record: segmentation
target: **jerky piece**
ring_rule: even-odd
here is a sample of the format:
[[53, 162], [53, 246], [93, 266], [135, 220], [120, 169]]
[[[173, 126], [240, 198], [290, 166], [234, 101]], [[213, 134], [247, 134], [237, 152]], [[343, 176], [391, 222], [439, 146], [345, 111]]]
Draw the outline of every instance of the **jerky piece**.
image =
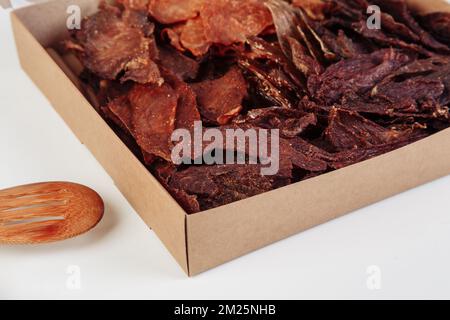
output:
[[401, 82], [392, 82], [375, 87], [372, 92], [372, 96], [386, 100], [395, 105], [395, 110], [402, 110], [406, 112], [419, 112], [420, 108], [422, 102], [432, 100], [436, 101], [444, 94], [445, 87], [441, 80], [437, 79], [429, 79], [422, 77], [417, 77]]
[[410, 29], [404, 24], [397, 22], [390, 14], [383, 12], [381, 14], [381, 25], [383, 29], [392, 34], [396, 35], [405, 39], [409, 41], [415, 42], [419, 42], [421, 38], [417, 35]]
[[304, 48], [298, 41], [291, 37], [287, 37], [287, 40], [290, 46], [291, 52], [292, 61], [295, 66], [307, 77], [314, 75], [318, 75], [322, 73], [324, 68], [320, 65], [317, 61], [307, 54]]
[[78, 50], [79, 55], [85, 67], [103, 79], [107, 79], [112, 80], [116, 79], [121, 72], [126, 71], [122, 81], [129, 80], [133, 80], [140, 83], [156, 83], [160, 84], [162, 80], [157, 66], [152, 59], [156, 58], [157, 53], [155, 49], [156, 47], [153, 38], [146, 38], [142, 30], [129, 25], [122, 20], [120, 13], [112, 7], [104, 7], [96, 14], [84, 20], [81, 30], [75, 32], [75, 38], [76, 42], [68, 42], [68, 48]]
[[[449, 119], [449, 112], [448, 108], [434, 102], [431, 107], [434, 111], [426, 110], [418, 111], [419, 107], [425, 108], [423, 105], [431, 102], [426, 100], [419, 104], [412, 99], [392, 103], [383, 99], [371, 99], [358, 97], [357, 99], [353, 97], [348, 100], [345, 97], [341, 102], [341, 108], [360, 113], [365, 113], [375, 115], [386, 116], [392, 119], [402, 120], [409, 119], [429, 120], [438, 118]], [[331, 108], [326, 106], [320, 105], [320, 109], [329, 111]]]
[[387, 77], [383, 80], [381, 84], [384, 84], [392, 81], [396, 82], [400, 82], [409, 78], [413, 78], [419, 76], [423, 76], [430, 75], [443, 69], [446, 65], [450, 64], [450, 57], [441, 56], [431, 57], [433, 58], [415, 60], [410, 63], [403, 66], [396, 71], [392, 73]]
[[416, 134], [411, 135], [404, 139], [398, 139], [386, 144], [364, 147], [366, 148], [358, 148], [353, 150], [340, 152], [334, 155], [334, 161], [330, 165], [335, 169], [340, 169], [363, 161], [368, 160], [381, 155], [395, 150], [427, 137], [429, 134], [425, 132], [420, 132]]
[[269, 0], [267, 5], [272, 14], [277, 33], [279, 43], [285, 55], [290, 59], [292, 58], [291, 45], [289, 42], [289, 38], [295, 39], [298, 41], [302, 41], [307, 47], [312, 57], [317, 61], [317, 51], [307, 37], [301, 26], [301, 21], [298, 15], [299, 10], [285, 2], [280, 0]]
[[275, 107], [271, 108], [255, 109], [248, 112], [247, 116], [241, 118], [236, 120], [236, 123], [242, 123], [254, 125], [261, 128], [270, 129], [279, 129], [282, 136], [288, 138], [292, 138], [301, 134], [309, 127], [317, 125], [317, 118], [315, 114], [311, 113], [304, 113], [298, 110]]
[[266, 71], [262, 69], [262, 66], [254, 61], [250, 61], [246, 59], [240, 59], [238, 62], [240, 67], [244, 70], [250, 84], [250, 89], [257, 95], [268, 101], [270, 104], [287, 108], [292, 108], [293, 104], [291, 100], [292, 96], [293, 95], [286, 93], [296, 86], [280, 87], [280, 85], [283, 81], [275, 78]]
[[397, 50], [391, 49], [383, 49], [367, 55], [362, 55], [352, 59], [341, 61], [329, 67], [324, 73], [319, 76], [311, 76], [308, 82], [308, 85], [311, 95], [328, 104], [332, 104], [337, 102], [344, 96], [349, 93], [363, 93], [368, 91], [392, 72], [407, 63], [411, 61], [411, 57]]
[[[337, 57], [335, 53], [330, 50], [325, 42], [324, 42], [319, 34], [323, 33], [324, 30], [321, 24], [310, 20], [305, 14], [302, 10], [299, 10], [299, 15], [303, 24], [305, 29], [306, 29], [304, 33], [308, 35], [311, 39], [314, 44], [314, 46], [318, 48], [322, 59], [328, 62], [332, 62], [336, 60]], [[308, 44], [309, 40], [308, 42], [305, 38], [305, 42]], [[301, 29], [301, 26], [297, 27]], [[312, 51], [311, 52], [313, 55]]]
[[388, 142], [398, 137], [400, 133], [393, 130], [387, 129], [365, 118], [354, 112], [342, 110], [343, 109], [333, 108], [330, 113], [329, 118], [329, 125], [325, 132], [326, 139], [339, 151], [347, 150], [376, 145], [380, 145]]
[[171, 135], [175, 128], [175, 122], [178, 99], [178, 95], [167, 83], [159, 87], [155, 86], [148, 86], [136, 85], [129, 95], [129, 100], [132, 107], [132, 120], [134, 135], [139, 146], [147, 153], [158, 156], [168, 161], [171, 161]]
[[436, 13], [431, 13], [420, 18], [421, 21], [425, 28], [432, 32], [434, 36], [438, 38], [438, 40], [442, 41], [448, 45], [450, 45], [450, 13], [446, 12], [434, 12]]
[[199, 69], [199, 63], [194, 60], [171, 48], [160, 47], [159, 58], [159, 65], [166, 69], [170, 70], [170, 71], [183, 80], [196, 79]]
[[[161, 35], [163, 39], [167, 39], [170, 43], [170, 45], [180, 52], [185, 52], [186, 50], [181, 43], [180, 35], [182, 26], [178, 26], [178, 28], [173, 28], [175, 29], [170, 28], [166, 28], [161, 31]], [[178, 32], [174, 31], [178, 29]]]
[[[113, 100], [106, 106], [102, 108], [103, 111], [107, 118], [111, 119], [116, 125], [122, 129], [123, 133], [124, 134], [120, 134], [121, 139], [126, 142], [127, 145], [133, 147], [133, 149], [139, 150], [133, 152], [138, 156], [142, 156], [143, 160], [146, 165], [151, 165], [156, 159], [154, 155], [150, 154], [143, 150], [136, 144], [135, 137], [134, 129], [132, 121], [132, 114], [133, 110], [127, 95], [123, 95], [118, 97]], [[129, 140], [133, 140], [132, 142]]]
[[164, 81], [160, 75], [160, 71], [156, 63], [152, 60], [148, 58], [147, 53], [142, 53], [144, 54], [134, 57], [133, 59], [126, 63], [125, 68], [126, 71], [124, 75], [121, 79], [122, 83], [123, 82], [131, 80], [143, 84], [148, 84], [146, 83], [155, 84], [161, 85]]
[[237, 42], [244, 43], [248, 37], [257, 36], [273, 24], [272, 17], [269, 11], [264, 5], [263, 1], [255, 0], [239, 1], [241, 0], [216, 0], [209, 3], [202, 8], [201, 17], [204, 23], [206, 38], [213, 43], [225, 45], [230, 45]]
[[177, 167], [171, 163], [159, 161], [154, 164], [152, 171], [160, 183], [164, 186], [180, 205], [188, 214], [192, 214], [201, 211], [200, 206], [197, 199], [197, 196], [188, 194], [183, 190], [174, 187], [169, 185], [169, 183], [173, 176], [177, 171]]
[[282, 177], [274, 176], [264, 176], [260, 174], [261, 167], [258, 165], [217, 165], [215, 166], [194, 166], [182, 171], [176, 173], [171, 180], [170, 184], [171, 186], [185, 191], [189, 194], [197, 195], [202, 210], [206, 210], [212, 208], [224, 205], [260, 194], [288, 184], [290, 180]]
[[[346, 96], [341, 100], [340, 104], [342, 108], [352, 111], [360, 113], [365, 113], [385, 116], [393, 116], [395, 112], [393, 105], [385, 101], [378, 101], [364, 97], [356, 96]], [[331, 111], [330, 107], [321, 106], [322, 109], [326, 110]]]
[[148, 6], [150, 15], [154, 17], [157, 21], [163, 24], [171, 24], [186, 21], [194, 18], [198, 15], [200, 10], [202, 7], [204, 0], [150, 0]]
[[200, 15], [188, 20], [186, 23], [175, 27], [170, 31], [166, 33], [175, 47], [181, 46], [189, 51], [195, 56], [201, 56], [207, 53], [212, 44], [229, 45], [238, 42], [243, 43], [249, 37], [259, 35], [272, 24], [272, 19], [270, 13], [260, 0], [251, 0], [243, 2], [236, 0], [218, 0], [201, 7]]
[[238, 115], [242, 109], [242, 102], [247, 94], [247, 84], [242, 74], [238, 68], [232, 68], [226, 75], [221, 78], [214, 80], [208, 80], [198, 83], [192, 84], [192, 87], [196, 93], [200, 112], [203, 118], [210, 123], [223, 125], [228, 123], [232, 119]]
[[142, 11], [148, 12], [148, 6], [149, 0], [116, 0], [117, 3], [122, 5], [127, 9]]
[[193, 130], [195, 122], [201, 120], [200, 114], [198, 110], [197, 103], [197, 98], [195, 93], [191, 87], [187, 84], [181, 80], [174, 74], [169, 71], [164, 70], [164, 76], [167, 82], [175, 91], [179, 97], [177, 105], [176, 118], [175, 125], [175, 129], [187, 129], [191, 131]]
[[293, 0], [292, 3], [293, 6], [300, 7], [308, 14], [308, 16], [316, 20], [321, 20], [325, 19], [324, 12], [327, 6], [327, 2], [320, 0]]
[[447, 64], [443, 66], [436, 71], [432, 74], [425, 76], [428, 79], [432, 79], [441, 81], [444, 84], [445, 88], [444, 94], [441, 97], [439, 102], [443, 105], [448, 105], [450, 102], [450, 58], [448, 61], [447, 59]]
[[245, 52], [244, 55], [251, 60], [266, 60], [280, 66], [284, 71], [290, 78], [291, 80], [299, 89], [304, 87], [304, 83], [298, 79], [302, 76], [298, 71], [295, 65], [284, 54], [281, 48], [279, 43], [270, 43], [260, 38], [256, 37], [252, 37], [247, 40], [248, 45], [250, 46], [251, 50], [250, 52]]
[[419, 38], [421, 43], [426, 46], [437, 51], [445, 53], [450, 53], [450, 49], [446, 46], [439, 42], [435, 39], [427, 32], [420, 26], [409, 10], [406, 1], [402, 0], [374, 0], [374, 3], [379, 4], [382, 10], [391, 14], [396, 20], [401, 22], [408, 26]]
[[363, 17], [363, 15], [361, 11], [361, 8], [356, 8], [351, 6], [348, 2], [344, 1], [336, 0], [332, 0], [334, 1], [330, 1], [329, 5], [326, 9], [327, 16], [338, 17], [339, 19], [343, 19], [353, 21], [361, 20]]
[[173, 29], [179, 36], [179, 40], [181, 45], [186, 49], [190, 51], [194, 56], [203, 56], [208, 52], [211, 45], [211, 41], [207, 37], [203, 20], [199, 17], [187, 21], [187, 23], [176, 28]]
[[367, 49], [360, 43], [357, 43], [345, 34], [344, 30], [339, 30], [336, 40], [336, 46], [331, 46], [332, 49], [344, 58], [353, 58], [359, 55], [367, 53]]
[[[122, 19], [125, 24], [131, 27], [136, 28], [142, 30], [145, 36], [151, 38], [154, 32], [155, 25], [149, 21], [146, 11], [128, 9], [122, 12]], [[157, 54], [157, 51], [152, 51], [151, 54]]]
[[[270, 43], [258, 37], [254, 37], [247, 40], [250, 50], [240, 54], [242, 58], [239, 62], [242, 68], [260, 79], [260, 82], [270, 82], [280, 90], [284, 90], [293, 96], [302, 97], [305, 87], [306, 81], [301, 71], [295, 66], [294, 62], [286, 57], [278, 43]], [[303, 48], [294, 47], [295, 43], [293, 46], [293, 55], [295, 55], [296, 63], [303, 65], [309, 70], [316, 72], [317, 66], [311, 58], [302, 56]], [[263, 64], [270, 68], [270, 72], [264, 71]], [[265, 88], [266, 85], [260, 85], [261, 88]], [[272, 85], [267, 85], [267, 89]], [[298, 47], [302, 45], [297, 43]]]
[[128, 96], [125, 95], [112, 100], [109, 104], [102, 109], [108, 117], [116, 124], [126, 132], [133, 136], [132, 111], [132, 107], [129, 101]]
[[169, 191], [174, 198], [180, 205], [188, 214], [192, 214], [197, 213], [201, 211], [200, 204], [198, 200], [196, 195], [190, 195], [183, 190], [172, 188], [169, 187]]
[[417, 44], [412, 43], [408, 43], [398, 38], [388, 36], [382, 30], [374, 29], [369, 29], [365, 20], [351, 23], [351, 29], [362, 36], [384, 46], [398, 48], [407, 50], [411, 52], [420, 54], [427, 57], [431, 57], [435, 55], [435, 54], [421, 46]]
[[294, 167], [302, 169], [307, 171], [314, 172], [323, 172], [327, 170], [329, 166], [329, 162], [333, 159], [332, 155], [320, 148], [300, 138], [296, 137], [297, 138], [286, 140], [280, 140], [280, 159], [289, 159], [292, 163]]
[[252, 50], [244, 52], [244, 55], [248, 58], [252, 60], [261, 59], [267, 60], [275, 64], [285, 65], [286, 61], [286, 58], [283, 53], [278, 43], [273, 43], [266, 41], [261, 38], [257, 37], [251, 37], [246, 41]]

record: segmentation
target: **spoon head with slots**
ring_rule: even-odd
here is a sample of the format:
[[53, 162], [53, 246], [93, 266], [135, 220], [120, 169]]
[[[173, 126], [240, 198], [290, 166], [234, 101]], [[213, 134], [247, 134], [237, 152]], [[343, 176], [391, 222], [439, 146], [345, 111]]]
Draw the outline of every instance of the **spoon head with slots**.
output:
[[103, 217], [104, 211], [104, 204], [100, 196], [90, 188], [78, 184], [63, 182], [51, 182], [27, 185], [8, 189], [0, 190], [0, 244], [30, 244], [45, 243], [68, 239], [85, 233], [97, 225]]

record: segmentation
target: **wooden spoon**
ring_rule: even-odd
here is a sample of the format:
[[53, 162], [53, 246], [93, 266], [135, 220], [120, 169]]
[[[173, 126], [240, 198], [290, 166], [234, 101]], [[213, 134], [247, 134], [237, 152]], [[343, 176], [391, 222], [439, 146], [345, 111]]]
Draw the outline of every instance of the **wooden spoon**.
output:
[[62, 182], [51, 182], [26, 185], [0, 191], [0, 244], [30, 244], [45, 243], [68, 239], [84, 233], [96, 226], [103, 217], [104, 209], [104, 203], [98, 194], [91, 189], [78, 184]]

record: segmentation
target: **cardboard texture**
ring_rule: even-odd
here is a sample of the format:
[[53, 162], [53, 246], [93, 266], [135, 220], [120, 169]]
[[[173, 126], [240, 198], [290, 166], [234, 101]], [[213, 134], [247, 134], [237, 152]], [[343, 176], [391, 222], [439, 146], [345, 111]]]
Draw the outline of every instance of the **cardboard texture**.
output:
[[[45, 50], [67, 36], [66, 23], [68, 5], [75, 4], [81, 7], [83, 15], [89, 15], [97, 9], [98, 1], [86, 0], [58, 0], [17, 10], [12, 13], [12, 22], [19, 55], [22, 66], [76, 135], [90, 150], [107, 171], [121, 191], [149, 227], [153, 229], [186, 273], [192, 276], [224, 263], [269, 244], [318, 225], [357, 209], [446, 175], [450, 173], [450, 128], [428, 138], [379, 157], [296, 184], [225, 206], [188, 216], [176, 202], [122, 142], [97, 113], [82, 93], [80, 85], [75, 76], [54, 50]], [[441, 0], [410, 0], [413, 6], [424, 12], [450, 10], [450, 6]]]

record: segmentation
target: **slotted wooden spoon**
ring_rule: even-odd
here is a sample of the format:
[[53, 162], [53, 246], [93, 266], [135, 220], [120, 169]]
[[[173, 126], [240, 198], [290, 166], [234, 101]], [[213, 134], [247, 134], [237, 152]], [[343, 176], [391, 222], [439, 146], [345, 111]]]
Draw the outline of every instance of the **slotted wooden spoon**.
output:
[[68, 239], [84, 233], [96, 226], [103, 217], [104, 209], [104, 204], [100, 196], [91, 189], [78, 184], [63, 182], [48, 182], [21, 186], [0, 191], [0, 244], [30, 244], [45, 243]]

